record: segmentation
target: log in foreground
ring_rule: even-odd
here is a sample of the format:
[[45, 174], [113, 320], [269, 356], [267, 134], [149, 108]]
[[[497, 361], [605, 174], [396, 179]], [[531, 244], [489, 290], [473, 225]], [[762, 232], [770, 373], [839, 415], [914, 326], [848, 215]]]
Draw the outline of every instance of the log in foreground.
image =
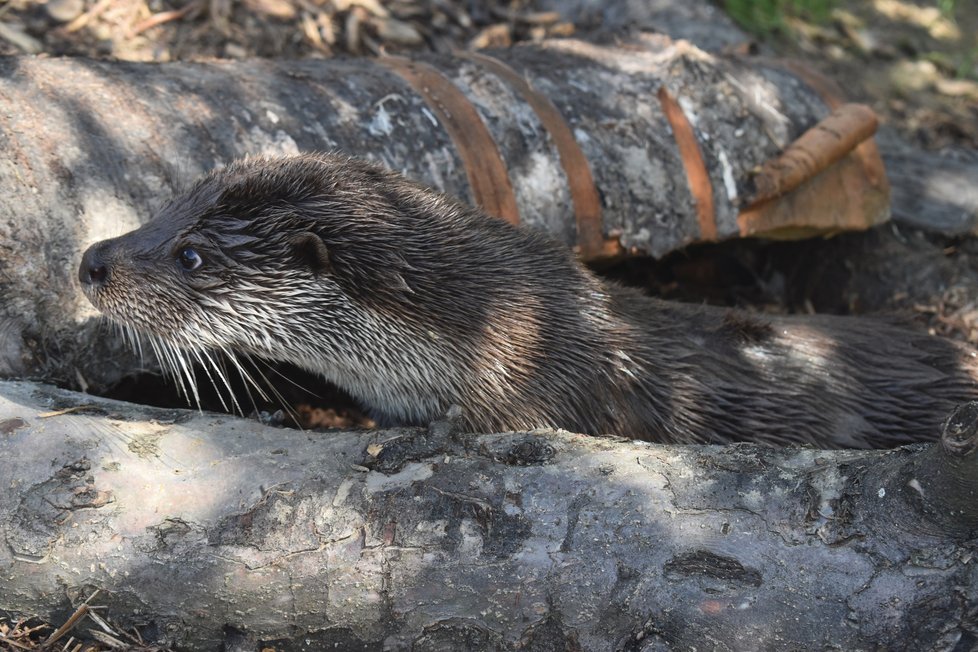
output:
[[[418, 64], [395, 58], [291, 62], [216, 62], [155, 65], [73, 59], [8, 58], [0, 60], [0, 136], [4, 157], [0, 164], [0, 314], [0, 376], [37, 376], [84, 388], [112, 386], [138, 366], [120, 353], [117, 339], [103, 337], [87, 320], [94, 314], [77, 289], [75, 273], [81, 252], [91, 243], [131, 230], [201, 173], [245, 154], [335, 150], [377, 160], [415, 179], [487, 208], [501, 217], [519, 219], [599, 258], [605, 247], [658, 256], [696, 241], [788, 230], [866, 228], [888, 215], [888, 186], [872, 141], [865, 141], [825, 171], [805, 169], [811, 181], [740, 214], [754, 195], [753, 173], [830, 113], [827, 104], [814, 88], [777, 64], [716, 57], [682, 42], [650, 35], [635, 37], [625, 48], [559, 40], [484, 54], [430, 57]], [[852, 133], [869, 134], [875, 121], [859, 118]], [[835, 144], [852, 149], [846, 126]], [[779, 190], [781, 184], [782, 164], [771, 182]], [[853, 121], [836, 119], [831, 133]]]
[[950, 419], [942, 443], [883, 452], [792, 450], [743, 445], [724, 447], [672, 447], [549, 432], [458, 436], [445, 421], [424, 430], [316, 433], [270, 428], [253, 421], [187, 411], [146, 408], [27, 383], [0, 382], [0, 484], [7, 493], [0, 507], [0, 612], [61, 618], [96, 589], [114, 622], [141, 627], [180, 649], [213, 649], [229, 636], [271, 643], [278, 649], [514, 649], [817, 649], [966, 649], [977, 641], [974, 625], [978, 616], [976, 403], [965, 405]]

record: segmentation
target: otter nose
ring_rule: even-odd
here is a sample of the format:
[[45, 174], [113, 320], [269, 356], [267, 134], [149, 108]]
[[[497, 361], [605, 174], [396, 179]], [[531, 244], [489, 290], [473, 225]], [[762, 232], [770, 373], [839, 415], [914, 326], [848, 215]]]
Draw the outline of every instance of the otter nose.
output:
[[100, 243], [96, 243], [87, 249], [83, 256], [79, 269], [79, 280], [83, 286], [97, 287], [103, 285], [107, 282], [109, 274], [109, 268], [105, 260], [104, 253], [104, 249]]

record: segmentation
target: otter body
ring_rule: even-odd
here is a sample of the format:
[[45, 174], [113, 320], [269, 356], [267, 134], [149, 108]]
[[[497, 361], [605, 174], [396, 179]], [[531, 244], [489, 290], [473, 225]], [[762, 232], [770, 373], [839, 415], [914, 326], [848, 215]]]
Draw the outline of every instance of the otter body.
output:
[[288, 362], [318, 373], [354, 395], [381, 421], [423, 425], [457, 404], [470, 431], [493, 431], [553, 427], [592, 434], [613, 434], [674, 443], [754, 441], [852, 447], [890, 446], [937, 436], [942, 419], [956, 403], [978, 398], [978, 365], [971, 349], [882, 321], [841, 317], [756, 317], [730, 310], [660, 301], [595, 277], [566, 250], [536, 232], [510, 225], [371, 164], [333, 155], [304, 155], [279, 159], [250, 158], [208, 175], [142, 227], [120, 237], [95, 244], [85, 253], [78, 275], [93, 305], [126, 327], [150, 334], [170, 357], [182, 355], [213, 365], [213, 350]]

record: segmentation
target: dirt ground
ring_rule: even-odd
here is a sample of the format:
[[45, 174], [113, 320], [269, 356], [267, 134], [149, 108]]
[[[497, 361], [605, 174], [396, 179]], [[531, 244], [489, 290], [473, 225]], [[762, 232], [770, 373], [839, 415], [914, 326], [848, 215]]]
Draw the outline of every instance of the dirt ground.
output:
[[[818, 22], [786, 17], [783, 32], [764, 41], [780, 55], [800, 58], [838, 81], [852, 99], [871, 104], [884, 125], [892, 128], [914, 147], [939, 152], [949, 157], [973, 156], [978, 148], [978, 2], [946, 0], [845, 0], [835, 3], [828, 19]], [[912, 315], [934, 333], [978, 343], [978, 242], [971, 236], [952, 238], [890, 224], [865, 234], [850, 234], [825, 242], [795, 243], [766, 250], [775, 261], [764, 263], [782, 271], [782, 275], [768, 278], [786, 283], [779, 303], [795, 310], [829, 312], [901, 311]]]

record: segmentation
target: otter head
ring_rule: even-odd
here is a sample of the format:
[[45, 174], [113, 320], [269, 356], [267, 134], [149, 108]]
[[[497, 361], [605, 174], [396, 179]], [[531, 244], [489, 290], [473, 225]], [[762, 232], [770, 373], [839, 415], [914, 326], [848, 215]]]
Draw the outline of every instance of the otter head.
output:
[[396, 268], [404, 262], [389, 246], [373, 246], [390, 238], [371, 238], [371, 230], [388, 229], [393, 210], [383, 188], [388, 172], [348, 159], [322, 155], [304, 155], [277, 159], [249, 158], [203, 177], [189, 192], [171, 201], [150, 222], [127, 234], [94, 244], [84, 253], [78, 276], [86, 296], [102, 312], [131, 332], [148, 332], [154, 345], [163, 344], [165, 356], [184, 364], [177, 350], [191, 351], [199, 361], [210, 350], [250, 354], [309, 367], [308, 360], [326, 360], [342, 369], [344, 352], [351, 350], [345, 334], [369, 317], [356, 295], [373, 296], [406, 291]]
[[[377, 416], [400, 422], [426, 422], [466, 395], [494, 415], [496, 400], [508, 400], [514, 383], [532, 387], [532, 375], [547, 364], [564, 328], [592, 331], [597, 327], [579, 313], [576, 302], [583, 282], [598, 296], [602, 290], [555, 244], [365, 162], [330, 155], [305, 155], [276, 159], [247, 159], [212, 173], [162, 209], [154, 219], [130, 233], [95, 244], [85, 252], [78, 275], [85, 292], [94, 305], [132, 334], [146, 331], [165, 371], [191, 381], [189, 360], [201, 362], [212, 379], [225, 377], [210, 352], [224, 351], [241, 372], [235, 353], [290, 363], [321, 374], [356, 397]], [[527, 424], [550, 422], [526, 419]]]

